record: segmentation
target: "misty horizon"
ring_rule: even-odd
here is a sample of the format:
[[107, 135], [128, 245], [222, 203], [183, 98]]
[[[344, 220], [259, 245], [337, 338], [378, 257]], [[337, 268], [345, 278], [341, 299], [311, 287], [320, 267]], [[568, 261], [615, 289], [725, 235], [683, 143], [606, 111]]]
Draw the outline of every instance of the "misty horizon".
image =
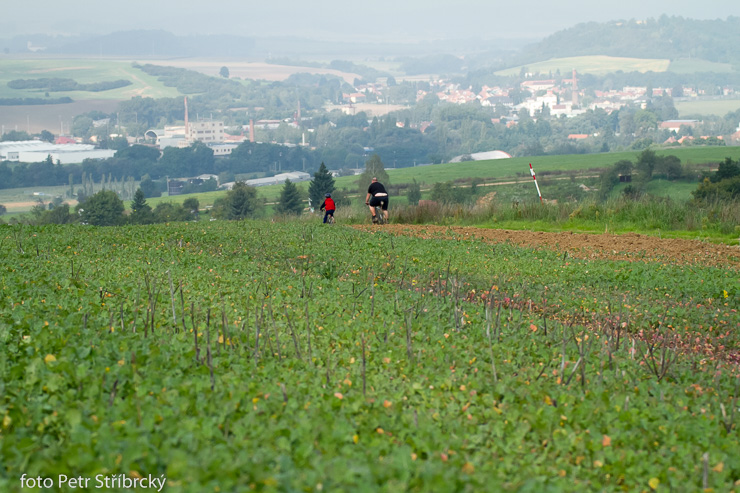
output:
[[406, 43], [440, 40], [477, 38], [487, 40], [507, 38], [525, 40], [539, 39], [584, 22], [604, 22], [635, 19], [641, 20], [669, 15], [701, 20], [720, 19], [740, 15], [740, 4], [728, 0], [699, 4], [684, 0], [646, 2], [630, 0], [604, 4], [578, 0], [556, 3], [534, 0], [524, 8], [505, 2], [488, 2], [475, 0], [453, 5], [439, 0], [396, 2], [381, 0], [370, 5], [349, 3], [336, 0], [323, 0], [320, 6], [292, 0], [278, 0], [267, 4], [247, 5], [237, 0], [223, 0], [215, 10], [203, 10], [202, 3], [167, 0], [154, 3], [140, 0], [130, 0], [124, 4], [112, 4], [112, 9], [90, 9], [90, 4], [81, 0], [69, 0], [62, 9], [56, 1], [40, 0], [31, 4], [21, 3], [6, 6], [0, 29], [6, 37], [37, 34], [60, 35], [99, 35], [128, 30], [164, 30], [180, 36], [193, 35], [233, 35], [249, 37], [293, 36], [326, 41]]

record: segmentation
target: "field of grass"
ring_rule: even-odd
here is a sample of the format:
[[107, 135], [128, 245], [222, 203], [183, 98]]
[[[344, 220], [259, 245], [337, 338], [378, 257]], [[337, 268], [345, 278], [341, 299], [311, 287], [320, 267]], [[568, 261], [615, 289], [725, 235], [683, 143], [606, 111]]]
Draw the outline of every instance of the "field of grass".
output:
[[157, 98], [178, 96], [179, 94], [175, 88], [165, 86], [154, 77], [132, 67], [133, 61], [87, 58], [69, 59], [43, 58], [45, 57], [19, 59], [8, 57], [0, 57], [0, 98], [37, 97], [44, 97], [44, 92], [37, 90], [17, 90], [9, 88], [7, 84], [10, 80], [21, 79], [54, 78], [69, 78], [81, 83], [88, 83], [123, 79], [131, 81], [132, 85], [107, 91], [96, 92], [80, 91], [58, 92], [50, 93], [50, 97], [68, 96], [75, 100], [95, 99], [124, 100], [136, 96]]
[[168, 492], [241, 491], [699, 491], [732, 491], [740, 477], [737, 401], [740, 287], [736, 268], [648, 259], [616, 260], [571, 257], [549, 249], [485, 244], [473, 237], [447, 234], [421, 239], [296, 222], [215, 222], [112, 228], [77, 226], [29, 227], [0, 226], [0, 283], [4, 308], [0, 312], [0, 462], [0, 491], [21, 492], [21, 476], [48, 478], [57, 486], [60, 476], [126, 480], [156, 477]]
[[[549, 172], [586, 171], [592, 168], [605, 168], [624, 158], [635, 161], [639, 151], [616, 153], [532, 157], [444, 164], [387, 170], [392, 184], [402, 184], [409, 183], [414, 179], [428, 187], [435, 183], [470, 178], [489, 178], [495, 181], [513, 181], [511, 188], [515, 187], [517, 182], [530, 185], [529, 162], [533, 163], [535, 170], [541, 178], [545, 178]], [[740, 160], [740, 147], [693, 147], [657, 150], [658, 155], [672, 154], [678, 156], [684, 164], [718, 163], [726, 157]], [[0, 203], [36, 201], [33, 192], [42, 192], [52, 195], [65, 195], [68, 186], [0, 190]], [[214, 200], [225, 195], [225, 191], [208, 193], [148, 199], [148, 203], [154, 207], [157, 203], [165, 201], [180, 203], [190, 196], [198, 199], [202, 208], [213, 204]], [[364, 201], [364, 196], [360, 197], [356, 185], [358, 176], [339, 177], [335, 180], [337, 188], [345, 188], [356, 195], [355, 201]], [[267, 202], [274, 202], [278, 200], [283, 185], [272, 185], [258, 188], [258, 195]], [[309, 181], [295, 184], [307, 195]], [[688, 186], [684, 186], [680, 192], [682, 197], [687, 197]], [[21, 210], [30, 210], [33, 204], [26, 204]], [[657, 190], [658, 194], [663, 195], [663, 190]], [[501, 186], [495, 190], [505, 191]], [[665, 193], [672, 193], [676, 190], [670, 190]]]
[[723, 117], [728, 113], [740, 109], [740, 99], [723, 99], [721, 100], [682, 101], [676, 101], [675, 106], [678, 111], [681, 118], [685, 118], [693, 116], [714, 115]]
[[108, 81], [123, 79], [131, 81], [132, 85], [107, 91], [96, 92], [80, 91], [50, 92], [49, 98], [70, 97], [75, 101], [67, 104], [0, 106], [0, 124], [7, 130], [18, 130], [36, 133], [47, 130], [55, 134], [68, 133], [73, 119], [77, 115], [96, 110], [108, 113], [115, 111], [119, 101], [136, 96], [157, 98], [179, 96], [178, 91], [174, 88], [165, 86], [154, 77], [132, 67], [132, 61], [88, 58], [70, 59], [62, 59], [39, 57], [20, 59], [6, 56], [0, 58], [0, 98], [45, 98], [45, 92], [37, 90], [17, 90], [9, 88], [7, 84], [10, 80], [21, 79], [48, 78], [70, 78], [81, 83]]
[[620, 70], [626, 72], [636, 71], [641, 72], [664, 72], [669, 69], [670, 61], [666, 59], [647, 59], [601, 56], [580, 56], [576, 57], [559, 58], [510, 68], [496, 72], [496, 75], [508, 76], [519, 74], [522, 68], [526, 68], [527, 72], [544, 74], [553, 73], [559, 70], [563, 76], [567, 76], [574, 68], [579, 73], [587, 73], [597, 75], [602, 75]]
[[721, 63], [698, 59], [678, 59], [670, 62], [668, 71], [678, 73], [693, 73], [704, 72], [725, 73], [729, 73], [733, 72], [732, 65], [728, 63]]

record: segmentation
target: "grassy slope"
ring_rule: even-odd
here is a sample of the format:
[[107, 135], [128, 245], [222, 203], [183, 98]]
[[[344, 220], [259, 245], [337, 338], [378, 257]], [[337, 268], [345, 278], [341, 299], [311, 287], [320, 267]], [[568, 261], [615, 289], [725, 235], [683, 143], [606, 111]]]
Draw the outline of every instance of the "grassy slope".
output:
[[[388, 170], [392, 184], [409, 183], [414, 179], [427, 185], [464, 178], [490, 178], [500, 181], [509, 178], [523, 182], [529, 181], [529, 163], [531, 162], [541, 177], [545, 171], [574, 171], [605, 167], [623, 159], [635, 160], [639, 151], [614, 153], [578, 155], [543, 156], [444, 164]], [[716, 163], [727, 157], [740, 160], [740, 147], [697, 147], [691, 148], [662, 149], [657, 154], [670, 154], [678, 156], [684, 164]], [[68, 185], [57, 187], [37, 187], [20, 189], [0, 190], [0, 204], [22, 200], [35, 200], [31, 193], [35, 191], [63, 195], [68, 189]], [[214, 200], [224, 195], [224, 192], [208, 192], [208, 193], [148, 199], [153, 208], [157, 203], [165, 201], [180, 203], [189, 197], [197, 197], [203, 207], [212, 204]], [[278, 200], [282, 185], [271, 185], [258, 188], [259, 196], [270, 202]], [[336, 178], [337, 187], [355, 191], [357, 176]], [[656, 194], [674, 193], [675, 189], [665, 190], [666, 185], [662, 185], [655, 190]], [[307, 193], [308, 182], [297, 183], [298, 188]], [[681, 190], [681, 197], [688, 198], [686, 190]], [[688, 188], [687, 184], [679, 184], [681, 188]]]
[[668, 70], [671, 61], [664, 59], [648, 59], [602, 56], [585, 56], [558, 58], [510, 68], [496, 72], [496, 75], [506, 76], [519, 74], [522, 68], [526, 68], [527, 72], [538, 73], [544, 73], [560, 71], [561, 75], [567, 75], [574, 69], [581, 73], [587, 73], [601, 75], [620, 70], [627, 72], [635, 71], [644, 72], [664, 72]]
[[166, 86], [153, 77], [131, 66], [132, 62], [128, 60], [101, 60], [81, 58], [77, 59], [51, 59], [41, 58], [23, 60], [13, 59], [0, 59], [0, 98], [33, 97], [44, 97], [44, 92], [36, 90], [15, 90], [8, 87], [7, 83], [12, 80], [38, 78], [69, 78], [81, 83], [86, 83], [124, 79], [129, 80], [134, 84], [122, 88], [99, 92], [75, 91], [50, 93], [50, 98], [68, 96], [75, 100], [88, 99], [128, 99], [137, 95], [157, 98], [178, 96], [177, 90]]
[[680, 59], [671, 62], [668, 70], [675, 73], [689, 73], [704, 72], [727, 73], [733, 72], [732, 65], [728, 63], [723, 63], [711, 62], [706, 60], [696, 59]]
[[693, 116], [708, 115], [714, 115], [723, 117], [728, 113], [740, 109], [740, 99], [725, 99], [721, 100], [697, 101], [679, 101], [674, 104], [681, 118]]

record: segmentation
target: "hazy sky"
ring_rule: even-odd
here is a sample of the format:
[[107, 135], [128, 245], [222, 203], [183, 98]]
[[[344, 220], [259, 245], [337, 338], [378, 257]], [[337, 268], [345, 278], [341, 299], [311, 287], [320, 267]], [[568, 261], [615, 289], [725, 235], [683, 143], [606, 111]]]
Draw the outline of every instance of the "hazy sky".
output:
[[528, 0], [382, 0], [360, 1], [336, 0], [225, 0], [214, 1], [168, 0], [34, 0], [30, 1], [0, 0], [2, 14], [0, 18], [0, 37], [43, 32], [53, 34], [105, 34], [115, 31], [135, 29], [160, 29], [177, 34], [233, 34], [249, 36], [293, 35], [340, 41], [344, 39], [409, 41], [474, 38], [491, 39], [506, 37], [528, 38], [542, 37], [580, 22], [654, 18], [664, 14], [697, 19], [724, 19], [730, 16], [740, 16], [740, 0], [711, 0], [702, 2], [694, 0]]

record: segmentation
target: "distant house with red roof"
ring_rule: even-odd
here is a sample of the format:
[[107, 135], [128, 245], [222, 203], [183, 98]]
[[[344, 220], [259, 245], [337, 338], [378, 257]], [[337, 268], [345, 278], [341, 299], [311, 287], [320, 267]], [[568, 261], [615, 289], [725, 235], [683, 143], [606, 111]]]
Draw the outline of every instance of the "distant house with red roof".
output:
[[60, 136], [55, 139], [54, 143], [57, 144], [75, 144], [77, 143], [75, 139], [70, 137], [64, 136]]
[[568, 137], [569, 140], [579, 140], [586, 139], [590, 136], [587, 134], [569, 134]]
[[667, 120], [660, 123], [659, 126], [660, 129], [666, 129], [678, 131], [681, 126], [694, 127], [702, 123], [698, 120]]

